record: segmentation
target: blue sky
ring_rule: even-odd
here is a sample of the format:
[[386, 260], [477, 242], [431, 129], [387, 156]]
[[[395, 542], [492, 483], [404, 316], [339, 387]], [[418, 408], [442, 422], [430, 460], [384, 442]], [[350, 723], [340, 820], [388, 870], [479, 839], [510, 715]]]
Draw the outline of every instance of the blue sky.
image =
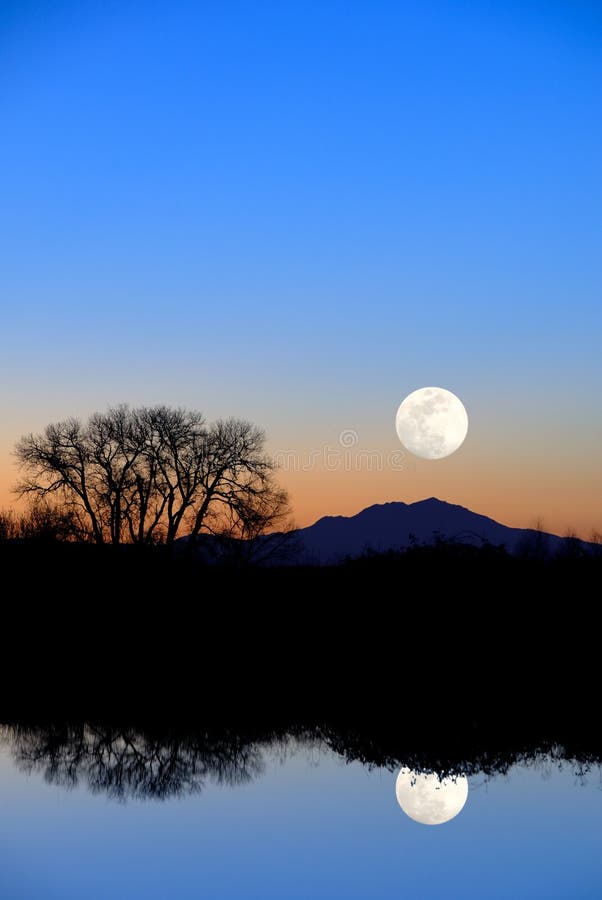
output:
[[[439, 494], [495, 515], [507, 509], [469, 476], [476, 464], [487, 483], [502, 466], [513, 466], [525, 487], [543, 468], [545, 479], [527, 499], [543, 516], [593, 525], [602, 497], [602, 479], [597, 459], [600, 437], [601, 155], [602, 10], [594, 3], [138, 3], [7, 3], [0, 12], [1, 208], [2, 379], [7, 387], [0, 411], [0, 479], [5, 488], [11, 480], [10, 447], [20, 433], [73, 413], [84, 415], [115, 402], [186, 404], [216, 415], [245, 415], [266, 427], [274, 447], [316, 447], [352, 426], [370, 447], [394, 447], [393, 415], [403, 395], [424, 384], [439, 384], [458, 393], [468, 407], [475, 442], [464, 467], [433, 479]], [[429, 495], [431, 468], [419, 476], [342, 485], [328, 510], [320, 508], [323, 472], [290, 486], [313, 501], [299, 510], [304, 521], [322, 512], [343, 512], [379, 500]], [[516, 509], [515, 524], [527, 524], [527, 508]]]

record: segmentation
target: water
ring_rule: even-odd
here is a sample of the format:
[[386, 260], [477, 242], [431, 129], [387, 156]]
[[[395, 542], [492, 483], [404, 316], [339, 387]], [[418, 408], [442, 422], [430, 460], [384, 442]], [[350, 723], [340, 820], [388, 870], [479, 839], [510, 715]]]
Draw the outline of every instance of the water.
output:
[[[56, 747], [37, 739], [18, 742], [7, 731], [0, 757], [0, 896], [9, 900], [90, 900], [97, 898], [213, 898], [375, 898], [563, 898], [600, 898], [602, 894], [602, 796], [600, 770], [595, 766], [580, 775], [571, 764], [541, 759], [512, 765], [506, 775], [469, 774], [468, 801], [457, 817], [440, 826], [422, 826], [404, 815], [394, 793], [397, 771], [348, 762], [321, 742], [288, 741], [255, 745], [224, 755], [224, 747], [211, 763], [149, 752], [145, 764], [131, 764], [130, 750], [122, 743], [104, 745], [94, 758], [82, 760], [81, 747]], [[125, 769], [117, 762], [120, 752], [127, 761]]]

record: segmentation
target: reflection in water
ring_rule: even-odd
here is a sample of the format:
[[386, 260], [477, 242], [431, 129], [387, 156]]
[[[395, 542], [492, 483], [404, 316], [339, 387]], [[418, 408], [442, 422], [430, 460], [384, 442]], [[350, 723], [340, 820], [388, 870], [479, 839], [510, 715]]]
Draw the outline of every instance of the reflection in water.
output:
[[202, 734], [191, 737], [168, 735], [157, 738], [134, 730], [80, 725], [42, 728], [6, 727], [1, 729], [2, 742], [10, 746], [17, 766], [27, 773], [42, 771], [47, 782], [68, 788], [84, 783], [93, 793], [103, 792], [113, 799], [151, 798], [160, 800], [200, 792], [207, 782], [236, 785], [250, 781], [263, 772], [262, 747], [246, 742], [233, 733], [210, 737]]
[[244, 785], [265, 772], [267, 755], [287, 756], [298, 747], [333, 752], [347, 762], [359, 762], [368, 767], [400, 771], [396, 782], [397, 799], [406, 813], [417, 821], [435, 824], [449, 820], [463, 808], [468, 790], [466, 775], [506, 773], [514, 763], [558, 765], [571, 764], [578, 775], [602, 760], [598, 738], [592, 748], [569, 749], [544, 741], [518, 744], [519, 750], [497, 745], [493, 739], [479, 748], [437, 745], [435, 749], [419, 749], [398, 734], [375, 730], [375, 724], [351, 727], [318, 725], [275, 728], [202, 729], [161, 731], [82, 723], [44, 726], [0, 725], [0, 744], [9, 748], [17, 766], [26, 773], [42, 772], [47, 782], [69, 788], [82, 785], [95, 793], [102, 792], [116, 800], [148, 798], [161, 800], [199, 792], [208, 784]]
[[464, 774], [456, 777], [441, 778], [435, 773], [420, 772], [404, 767], [399, 772], [396, 782], [396, 794], [399, 805], [408, 816], [417, 822], [428, 825], [438, 825], [447, 822], [459, 814], [465, 805], [468, 795], [468, 782]]

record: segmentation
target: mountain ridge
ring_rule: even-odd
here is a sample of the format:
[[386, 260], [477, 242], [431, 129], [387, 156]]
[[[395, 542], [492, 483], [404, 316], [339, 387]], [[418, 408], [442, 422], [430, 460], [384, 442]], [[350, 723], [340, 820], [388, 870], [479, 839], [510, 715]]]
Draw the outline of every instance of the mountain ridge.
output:
[[416, 543], [433, 543], [438, 539], [461, 541], [465, 543], [503, 545], [511, 553], [529, 550], [529, 545], [537, 546], [540, 553], [555, 553], [570, 545], [589, 546], [587, 542], [533, 529], [508, 526], [458, 504], [453, 504], [435, 497], [428, 497], [409, 504], [403, 501], [390, 501], [369, 506], [350, 516], [323, 516], [314, 523], [294, 531], [300, 548], [295, 554], [295, 561], [317, 564], [336, 563], [347, 557], [358, 556], [365, 552], [384, 552], [402, 550]]
[[[201, 534], [196, 542], [197, 552], [208, 563], [244, 558], [258, 563], [309, 566], [335, 565], [349, 558], [356, 558], [368, 553], [402, 552], [416, 545], [434, 545], [438, 540], [468, 544], [478, 547], [486, 545], [505, 548], [510, 554], [543, 558], [566, 554], [602, 552], [602, 546], [569, 536], [565, 537], [532, 528], [521, 528], [505, 525], [488, 516], [473, 511], [466, 507], [432, 497], [409, 503], [396, 500], [373, 504], [352, 515], [323, 516], [310, 525], [285, 532], [275, 532], [262, 535], [252, 541], [222, 539], [217, 535]], [[189, 538], [184, 535], [178, 542], [183, 548]]]

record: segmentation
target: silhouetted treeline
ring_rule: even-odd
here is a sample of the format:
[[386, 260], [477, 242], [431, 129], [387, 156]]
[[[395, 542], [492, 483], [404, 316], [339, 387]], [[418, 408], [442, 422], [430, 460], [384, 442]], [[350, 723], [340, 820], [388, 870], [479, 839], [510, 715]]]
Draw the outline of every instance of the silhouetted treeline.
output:
[[58, 718], [115, 714], [129, 720], [149, 714], [165, 721], [186, 720], [192, 709], [212, 717], [227, 711], [238, 716], [330, 714], [333, 709], [406, 717], [427, 700], [439, 710], [468, 708], [474, 718], [491, 709], [497, 716], [531, 718], [538, 712], [590, 711], [598, 702], [600, 683], [596, 622], [602, 559], [565, 557], [549, 561], [514, 558], [491, 548], [444, 545], [358, 560], [338, 567], [244, 567], [204, 566], [193, 556], [172, 557], [165, 548], [0, 542], [2, 636], [0, 659], [3, 715]]
[[74, 541], [77, 537], [77, 522], [71, 510], [59, 507], [46, 501], [42, 501], [31, 505], [26, 511], [0, 510], [0, 541], [23, 541], [41, 543], [57, 543], [63, 541]]

